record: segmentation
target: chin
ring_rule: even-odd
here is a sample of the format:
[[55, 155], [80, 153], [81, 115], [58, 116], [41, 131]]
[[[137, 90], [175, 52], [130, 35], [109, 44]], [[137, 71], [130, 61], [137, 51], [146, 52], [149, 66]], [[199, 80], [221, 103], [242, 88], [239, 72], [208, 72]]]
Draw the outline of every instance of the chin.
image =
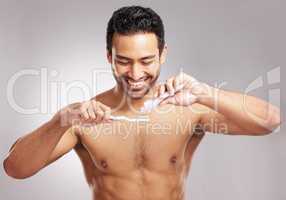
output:
[[141, 99], [147, 94], [149, 90], [145, 90], [143, 89], [139, 91], [127, 91], [127, 94], [130, 98], [135, 99]]

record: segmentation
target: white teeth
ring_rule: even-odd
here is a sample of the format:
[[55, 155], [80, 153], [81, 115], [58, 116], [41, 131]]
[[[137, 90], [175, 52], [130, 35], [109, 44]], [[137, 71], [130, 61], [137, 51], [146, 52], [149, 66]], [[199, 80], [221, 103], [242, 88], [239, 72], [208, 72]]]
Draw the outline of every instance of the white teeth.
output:
[[133, 82], [129, 80], [128, 81], [128, 82], [130, 86], [135, 88], [142, 87], [144, 85], [144, 81], [134, 82]]

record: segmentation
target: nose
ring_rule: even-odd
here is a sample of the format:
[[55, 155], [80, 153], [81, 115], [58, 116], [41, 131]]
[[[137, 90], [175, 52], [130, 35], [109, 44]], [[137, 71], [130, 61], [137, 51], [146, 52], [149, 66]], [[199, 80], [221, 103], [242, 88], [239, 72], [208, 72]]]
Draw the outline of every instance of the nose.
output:
[[133, 64], [135, 65], [131, 66], [130, 73], [130, 78], [131, 76], [133, 80], [136, 81], [141, 79], [144, 75], [144, 71], [143, 71], [141, 66], [137, 64]]

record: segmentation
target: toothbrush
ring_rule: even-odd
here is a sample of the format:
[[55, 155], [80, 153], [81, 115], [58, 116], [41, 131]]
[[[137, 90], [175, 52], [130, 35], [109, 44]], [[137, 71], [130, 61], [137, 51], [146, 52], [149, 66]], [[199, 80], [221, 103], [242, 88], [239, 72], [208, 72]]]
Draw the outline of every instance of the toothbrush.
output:
[[149, 118], [147, 117], [141, 117], [131, 118], [121, 115], [117, 116], [110, 116], [110, 117], [112, 120], [121, 121], [137, 122], [148, 122], [149, 120]]

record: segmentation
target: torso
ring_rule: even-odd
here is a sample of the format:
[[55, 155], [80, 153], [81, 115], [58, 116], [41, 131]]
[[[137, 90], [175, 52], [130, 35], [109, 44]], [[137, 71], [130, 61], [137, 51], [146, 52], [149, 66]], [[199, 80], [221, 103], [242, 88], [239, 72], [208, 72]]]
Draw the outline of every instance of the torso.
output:
[[[99, 200], [111, 199], [116, 200], [138, 200], [142, 199], [147, 200], [180, 200], [184, 199], [184, 190], [185, 182], [190, 166], [192, 156], [203, 135], [194, 135], [192, 130], [194, 125], [198, 122], [198, 118], [189, 108], [185, 107], [170, 105], [165, 105], [148, 114], [150, 118], [150, 122], [137, 122], [115, 121], [111, 123], [105, 123], [84, 127], [79, 134], [78, 133], [81, 143], [74, 148], [82, 162], [87, 180], [93, 191], [94, 199]], [[108, 105], [108, 100], [102, 98], [101, 102]], [[132, 115], [132, 113], [121, 113], [118, 110], [116, 114]]]

